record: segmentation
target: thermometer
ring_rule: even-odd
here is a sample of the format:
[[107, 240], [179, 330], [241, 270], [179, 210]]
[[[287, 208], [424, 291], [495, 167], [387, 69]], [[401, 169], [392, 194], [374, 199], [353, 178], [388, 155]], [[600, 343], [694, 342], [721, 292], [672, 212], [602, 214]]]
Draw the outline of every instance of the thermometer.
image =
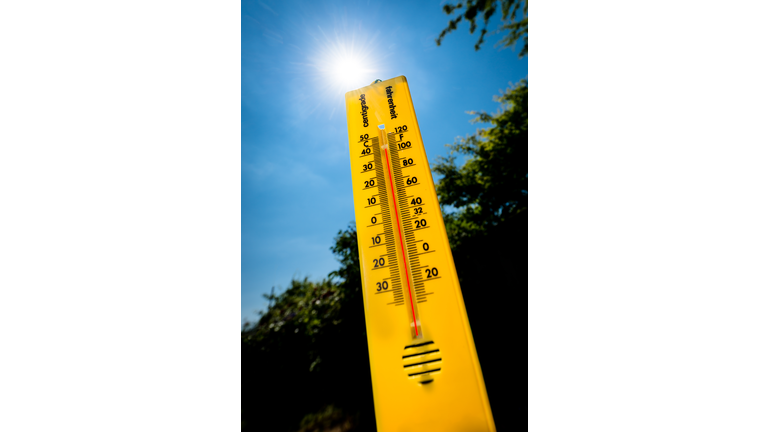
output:
[[348, 92], [345, 96], [354, 200], [365, 314], [377, 426], [379, 431], [495, 431], [495, 427], [428, 161], [405, 76], [401, 76]]

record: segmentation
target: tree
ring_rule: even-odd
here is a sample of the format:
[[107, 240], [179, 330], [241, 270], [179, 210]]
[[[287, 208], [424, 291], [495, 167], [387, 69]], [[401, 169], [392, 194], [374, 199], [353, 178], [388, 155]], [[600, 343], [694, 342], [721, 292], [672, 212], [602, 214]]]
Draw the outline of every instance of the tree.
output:
[[[486, 34], [489, 20], [496, 12], [500, 5], [502, 14], [502, 24], [494, 33], [507, 32], [498, 43], [503, 48], [512, 48], [520, 38], [524, 38], [524, 44], [519, 54], [521, 58], [528, 54], [528, 0], [466, 0], [465, 3], [447, 4], [443, 6], [443, 11], [449, 16], [456, 12], [458, 16], [449, 20], [448, 26], [444, 29], [436, 40], [437, 45], [440, 46], [443, 39], [446, 35], [456, 29], [458, 24], [465, 18], [470, 24], [469, 30], [472, 35], [477, 27], [478, 16], [483, 18], [483, 26], [478, 41], [475, 45], [475, 50], [479, 50]], [[463, 8], [464, 13], [460, 14]]]
[[[471, 123], [491, 123], [491, 127], [480, 129], [474, 134], [456, 140], [450, 147], [449, 157], [438, 157], [433, 165], [433, 171], [442, 177], [435, 186], [441, 205], [449, 205], [459, 210], [445, 216], [452, 248], [460, 248], [466, 239], [486, 236], [523, 214], [527, 208], [527, 114], [528, 92], [527, 80], [523, 80], [500, 96], [493, 98], [502, 105], [500, 112], [493, 115], [474, 111], [468, 112], [476, 116]], [[471, 156], [460, 168], [455, 163], [456, 153]]]
[[332, 249], [341, 263], [340, 268], [321, 281], [293, 280], [289, 288], [279, 295], [269, 294], [264, 296], [270, 301], [269, 309], [262, 314], [257, 324], [245, 323], [241, 333], [242, 371], [242, 410], [243, 430], [340, 430], [375, 430], [375, 424], [356, 235], [355, 227], [351, 225], [336, 236]]
[[[524, 411], [516, 412], [508, 406], [499, 405], [506, 400], [509, 390], [518, 386], [510, 372], [510, 343], [515, 330], [522, 332], [526, 325], [523, 317], [511, 314], [511, 306], [519, 304], [527, 282], [527, 182], [528, 88], [527, 81], [523, 80], [495, 99], [502, 104], [497, 114], [470, 112], [476, 115], [474, 122], [489, 123], [489, 127], [479, 130], [474, 134], [457, 140], [450, 146], [450, 156], [437, 158], [432, 170], [443, 177], [435, 184], [441, 206], [452, 206], [456, 211], [449, 212], [443, 211], [445, 224], [454, 260], [496, 424], [499, 430], [511, 430], [515, 415], [524, 416]], [[469, 156], [462, 166], [456, 166], [456, 153]]]

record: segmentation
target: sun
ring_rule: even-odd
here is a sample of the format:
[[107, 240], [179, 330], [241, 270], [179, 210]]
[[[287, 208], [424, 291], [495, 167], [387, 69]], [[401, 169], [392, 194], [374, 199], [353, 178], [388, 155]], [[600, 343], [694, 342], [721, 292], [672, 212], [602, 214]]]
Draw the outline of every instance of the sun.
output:
[[362, 41], [361, 37], [349, 36], [345, 37], [326, 38], [312, 62], [321, 75], [325, 84], [333, 93], [340, 94], [371, 84], [374, 80], [380, 78], [377, 74], [381, 73], [381, 62], [376, 55], [377, 49], [373, 40]]
[[331, 66], [331, 78], [336, 85], [345, 86], [354, 86], [366, 80], [366, 67], [365, 62], [361, 57], [353, 55], [346, 55], [334, 60]]
[[311, 82], [312, 103], [306, 106], [309, 112], [324, 112], [331, 118], [338, 112], [344, 112], [346, 103], [344, 97], [346, 93], [372, 84], [377, 79], [386, 79], [391, 73], [387, 59], [389, 54], [382, 50], [378, 33], [372, 34], [352, 29], [348, 31], [338, 28], [327, 32], [319, 28], [308, 34], [312, 42], [308, 45], [307, 54], [303, 61], [296, 64], [306, 73], [306, 80]]

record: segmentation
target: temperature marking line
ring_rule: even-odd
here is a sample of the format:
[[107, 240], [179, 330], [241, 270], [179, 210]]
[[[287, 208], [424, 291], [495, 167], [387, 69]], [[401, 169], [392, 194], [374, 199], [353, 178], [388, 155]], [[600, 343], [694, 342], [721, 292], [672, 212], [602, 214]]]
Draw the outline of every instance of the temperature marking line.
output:
[[[408, 274], [408, 266], [404, 255], [405, 249], [402, 238], [402, 233], [401, 235], [399, 216], [397, 210], [397, 206], [394, 206], [395, 211], [396, 215], [396, 220], [401, 246], [403, 258], [403, 262], [405, 267], [406, 277]], [[407, 286], [408, 284], [409, 299], [411, 303], [412, 313], [414, 321], [414, 328], [417, 337], [419, 335], [418, 330], [418, 324], [415, 315], [415, 309], [413, 303], [411, 289], [410, 285], [410, 281], [406, 278]], [[396, 201], [394, 194], [394, 179], [392, 179], [391, 167], [389, 161], [388, 151], [385, 147], [385, 157], [387, 162], [387, 166], [392, 186], [392, 190], [391, 190], [393, 201]]]

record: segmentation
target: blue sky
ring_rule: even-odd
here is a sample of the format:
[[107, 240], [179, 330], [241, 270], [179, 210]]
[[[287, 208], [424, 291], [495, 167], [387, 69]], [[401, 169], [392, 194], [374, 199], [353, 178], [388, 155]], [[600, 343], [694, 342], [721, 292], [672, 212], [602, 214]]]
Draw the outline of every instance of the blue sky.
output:
[[[445, 2], [322, 1], [304, 2], [259, 0], [242, 2], [242, 198], [241, 311], [243, 320], [258, 320], [257, 311], [267, 307], [262, 294], [287, 287], [292, 278], [321, 279], [339, 266], [330, 250], [335, 234], [354, 220], [346, 118], [343, 101], [344, 92], [370, 84], [374, 80], [404, 75], [408, 80], [429, 161], [447, 153], [446, 144], [475, 131], [479, 125], [470, 124], [469, 110], [497, 111], [499, 105], [491, 99], [511, 83], [527, 77], [527, 59], [518, 59], [516, 51], [494, 48], [500, 36], [490, 35], [480, 52], [473, 50], [479, 31], [470, 36], [466, 22], [446, 37], [439, 48], [434, 41], [449, 19], [440, 9]], [[501, 17], [494, 17], [489, 28], [495, 30]]]

